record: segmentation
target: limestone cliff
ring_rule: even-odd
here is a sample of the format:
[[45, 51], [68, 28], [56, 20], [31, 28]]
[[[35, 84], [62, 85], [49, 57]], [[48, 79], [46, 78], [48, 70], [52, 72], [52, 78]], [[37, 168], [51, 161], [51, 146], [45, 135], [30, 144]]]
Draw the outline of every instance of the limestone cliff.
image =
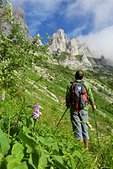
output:
[[[28, 31], [28, 29], [25, 21], [25, 17], [23, 9], [15, 7], [16, 8], [11, 9], [13, 10], [12, 12], [13, 16], [18, 22], [21, 30], [24, 30], [25, 34], [25, 36], [26, 36], [30, 39], [31, 37]], [[4, 32], [6, 35], [10, 34], [10, 32], [12, 28], [11, 23], [10, 25], [10, 21], [9, 23], [7, 19], [8, 17], [6, 11], [5, 13], [6, 6], [4, 5], [0, 7], [0, 31], [1, 29], [3, 33]]]
[[63, 61], [60, 63], [64, 65], [64, 66], [68, 66], [73, 69], [76, 68], [80, 67], [85, 68], [89, 68], [91, 69], [96, 68], [101, 69], [99, 68], [109, 67], [109, 66], [113, 67], [113, 63], [112, 65], [111, 62], [107, 61], [104, 56], [100, 56], [100, 58], [96, 58], [94, 51], [91, 50], [85, 43], [81, 43], [78, 38], [69, 39], [62, 29], [60, 29], [56, 31], [50, 39], [48, 43], [49, 45], [49, 46], [48, 50], [51, 55], [55, 56], [55, 58], [61, 57], [61, 53], [63, 52], [67, 52], [67, 54]]

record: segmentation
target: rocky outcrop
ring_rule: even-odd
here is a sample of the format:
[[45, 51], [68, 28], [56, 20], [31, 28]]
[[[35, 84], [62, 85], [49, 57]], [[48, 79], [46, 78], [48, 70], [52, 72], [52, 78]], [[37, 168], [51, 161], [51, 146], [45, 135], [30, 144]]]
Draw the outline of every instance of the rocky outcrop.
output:
[[[71, 68], [74, 68], [82, 66], [83, 67], [88, 67], [92, 68], [92, 65], [88, 59], [87, 56], [91, 56], [91, 53], [86, 45], [85, 47], [85, 44], [81, 44], [77, 41], [79, 40], [74, 39], [74, 38], [70, 40], [65, 34], [64, 31], [65, 30], [59, 29], [56, 33], [55, 32], [49, 41], [49, 47], [48, 49], [50, 54], [51, 54], [55, 56], [60, 57], [60, 53], [66, 51], [68, 53], [67, 57], [62, 63], [63, 65], [68, 66]], [[80, 59], [78, 60], [76, 56], [77, 56], [79, 55]]]
[[96, 58], [94, 51], [93, 51], [84, 43], [80, 42], [80, 40], [78, 38], [74, 39], [69, 39], [62, 29], [60, 29], [54, 33], [49, 42], [49, 46], [48, 50], [50, 54], [55, 56], [55, 58], [57, 58], [61, 56], [60, 53], [65, 52], [63, 51], [67, 52], [67, 54], [63, 61], [61, 61], [61, 64], [65, 65], [63, 66], [68, 66], [72, 69], [80, 68], [80, 67], [84, 68], [97, 69], [102, 69], [106, 67], [112, 66], [113, 68], [113, 63], [109, 62], [111, 61], [106, 60], [104, 56], [103, 56]]
[[76, 39], [72, 39], [68, 42], [67, 49], [67, 50], [71, 57], [75, 56], [79, 54], [78, 52], [78, 48]]
[[7, 21], [6, 23], [7, 15], [5, 13], [5, 6], [1, 6], [0, 9], [0, 31], [1, 29], [3, 33], [4, 32], [6, 35], [9, 34], [11, 27], [10, 23], [9, 25]]
[[64, 51], [67, 51], [67, 46], [69, 41], [66, 35], [65, 35], [63, 30], [61, 29], [60, 29], [55, 33], [54, 33], [52, 37], [49, 41], [49, 53], [52, 54], [60, 53]]
[[55, 33], [54, 33], [50, 40], [49, 39], [48, 45], [49, 43], [49, 47], [48, 49], [50, 54], [57, 55], [55, 54], [59, 55], [58, 54], [65, 51], [69, 53], [70, 56], [73, 56], [78, 54], [77, 43], [75, 39], [69, 40], [69, 38], [65, 35], [64, 30], [60, 29]]
[[86, 55], [88, 57], [92, 57], [93, 55], [93, 54], [89, 48], [85, 43], [81, 43], [77, 38], [77, 43], [78, 51], [79, 55]]
[[83, 66], [87, 67], [88, 68], [92, 68], [93, 66], [89, 60], [88, 59], [86, 55], [84, 54], [82, 57], [82, 61], [81, 61]]
[[86, 55], [87, 57], [91, 57], [92, 55], [92, 54], [90, 50], [86, 44], [84, 43], [80, 43], [78, 39], [69, 39], [62, 29], [60, 29], [56, 31], [51, 38], [48, 43], [49, 45], [49, 50], [50, 54], [54, 54], [58, 53], [57, 54], [61, 52], [65, 51], [69, 53], [70, 57], [71, 58], [75, 57], [77, 55]]
[[103, 55], [101, 55], [100, 62], [103, 66], [106, 66], [108, 62], [107, 61]]
[[18, 7], [19, 8], [13, 8], [13, 15], [16, 20], [18, 20], [19, 23], [21, 27], [22, 28], [26, 30], [28, 33], [28, 28], [25, 21], [25, 17], [23, 9]]
[[90, 68], [88, 69], [92, 69], [93, 67], [91, 63], [86, 56], [87, 55], [82, 55], [84, 56], [80, 56], [80, 60], [74, 59], [70, 59], [68, 58], [66, 59], [61, 63], [65, 66], [67, 66], [71, 68], [71, 69], [75, 69], [79, 68], [80, 69], [81, 68], [86, 69]]
[[[29, 34], [27, 26], [25, 20], [24, 12], [23, 9], [14, 7], [12, 13], [14, 18], [18, 21], [20, 28], [20, 30], [24, 30], [25, 36], [27, 36], [30, 40], [31, 38]], [[0, 9], [0, 30], [2, 30], [2, 31], [5, 35], [9, 35], [12, 28], [11, 24], [7, 20], [8, 17], [6, 12], [5, 11], [6, 6], [1, 6]]]

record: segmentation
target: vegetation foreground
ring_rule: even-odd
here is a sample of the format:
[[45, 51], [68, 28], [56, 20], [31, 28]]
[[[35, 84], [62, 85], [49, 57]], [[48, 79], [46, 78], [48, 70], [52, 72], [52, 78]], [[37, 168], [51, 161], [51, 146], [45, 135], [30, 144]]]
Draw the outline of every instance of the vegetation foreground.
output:
[[[74, 72], [67, 67], [65, 68], [59, 64], [54, 64], [54, 59], [46, 53], [47, 45], [42, 46], [38, 42], [40, 37], [36, 36], [33, 41], [29, 41], [24, 35], [24, 30], [20, 30], [18, 22], [13, 19], [11, 4], [7, 2], [5, 13], [7, 16], [7, 21], [12, 27], [10, 34], [6, 36], [1, 30], [0, 35], [0, 79], [0, 93], [2, 97], [0, 101], [0, 168], [5, 169], [71, 169], [113, 169], [113, 97], [112, 92], [113, 88], [112, 84], [113, 78], [112, 72], [105, 70], [101, 72], [94, 72], [90, 70], [86, 70], [86, 79], [89, 81], [94, 93], [97, 109], [94, 113], [89, 106], [89, 122], [92, 126], [89, 128], [90, 138], [90, 146], [88, 151], [85, 151], [81, 144], [77, 142], [73, 136], [72, 127], [71, 127], [69, 111], [67, 111], [57, 127], [58, 123], [66, 109], [65, 104], [65, 95], [67, 83], [73, 79]], [[34, 107], [37, 102], [40, 106], [42, 115], [37, 122], [33, 118]]]

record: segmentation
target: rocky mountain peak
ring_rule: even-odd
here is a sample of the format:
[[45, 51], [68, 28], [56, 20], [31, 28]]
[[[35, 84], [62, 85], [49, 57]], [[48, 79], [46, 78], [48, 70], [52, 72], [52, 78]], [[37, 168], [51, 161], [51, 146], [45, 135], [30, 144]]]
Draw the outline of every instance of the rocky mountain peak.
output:
[[93, 55], [92, 51], [90, 50], [88, 46], [84, 43], [82, 43], [79, 41], [77, 41], [78, 51], [79, 55], [86, 55], [88, 57], [92, 57]]
[[66, 37], [67, 38], [65, 34], [63, 29], [59, 29], [56, 31], [57, 32], [53, 34], [53, 36], [57, 35], [61, 38], [65, 38]]
[[76, 54], [78, 54], [78, 51], [76, 47], [78, 45], [76, 45], [77, 43], [75, 39], [70, 40], [64, 32], [64, 30], [60, 29], [56, 31], [56, 34], [55, 32], [49, 41], [49, 50], [50, 54], [57, 54], [65, 51], [69, 53], [69, 55], [74, 56]]
[[53, 35], [49, 41], [49, 50], [50, 54], [54, 54], [62, 52], [67, 50], [67, 46], [68, 42], [69, 41], [67, 36], [64, 34], [64, 30], [60, 29], [58, 30], [57, 31], [57, 32], [53, 34]]
[[78, 55], [78, 50], [77, 43], [76, 39], [71, 39], [68, 44], [67, 49], [67, 50], [71, 57], [72, 56]]
[[88, 67], [92, 68], [92, 64], [91, 63], [88, 59], [85, 53], [82, 57], [82, 62], [81, 60], [82, 64], [86, 67]]
[[95, 67], [98, 68], [106, 67], [111, 66], [109, 62], [103, 57], [105, 56], [100, 56], [100, 58], [96, 58], [94, 51], [89, 48], [86, 44], [82, 42], [77, 38], [69, 39], [62, 29], [60, 29], [56, 31], [51, 38], [48, 43], [49, 44], [49, 48], [48, 49], [50, 54], [55, 56], [56, 57], [60, 57], [60, 54], [63, 52], [67, 52], [66, 58], [62, 62], [63, 65], [68, 66], [73, 69], [74, 68], [80, 67], [87, 68], [91, 68], [91, 69]]

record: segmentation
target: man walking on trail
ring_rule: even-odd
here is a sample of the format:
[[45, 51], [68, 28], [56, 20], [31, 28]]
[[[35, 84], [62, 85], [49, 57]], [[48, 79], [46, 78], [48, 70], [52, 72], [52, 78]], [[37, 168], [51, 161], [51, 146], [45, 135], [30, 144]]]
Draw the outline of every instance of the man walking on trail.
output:
[[84, 144], [86, 151], [88, 148], [89, 139], [88, 128], [88, 110], [87, 106], [89, 102], [90, 103], [94, 111], [96, 109], [96, 105], [94, 104], [94, 100], [93, 95], [91, 89], [86, 81], [83, 80], [84, 74], [85, 73], [81, 70], [78, 70], [75, 74], [75, 81], [73, 82], [68, 86], [67, 85], [66, 100], [66, 104], [67, 108], [70, 108], [70, 112], [71, 120], [72, 125], [74, 134], [77, 139], [78, 140]]

